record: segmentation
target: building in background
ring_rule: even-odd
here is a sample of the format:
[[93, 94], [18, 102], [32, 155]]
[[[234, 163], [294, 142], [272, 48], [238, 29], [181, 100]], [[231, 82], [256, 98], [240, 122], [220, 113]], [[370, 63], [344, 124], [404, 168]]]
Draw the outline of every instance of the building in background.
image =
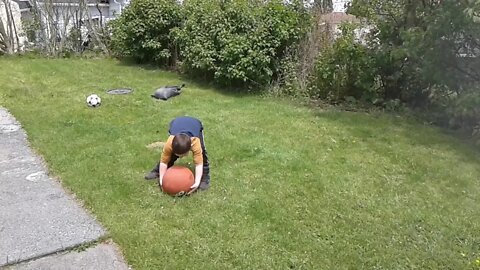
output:
[[332, 1], [333, 5], [333, 12], [336, 13], [345, 13], [346, 11], [346, 5], [352, 1], [350, 0], [334, 0]]
[[[362, 23], [359, 19], [352, 15], [346, 13], [348, 4], [351, 3], [351, 0], [333, 0], [333, 12], [323, 15], [320, 23], [328, 24], [336, 37], [341, 33], [340, 26], [341, 24], [346, 22], [355, 23]], [[365, 42], [365, 36], [369, 33], [371, 28], [365, 25], [360, 27], [355, 30], [355, 34], [357, 41], [361, 42]]]
[[[26, 45], [41, 44], [53, 38], [58, 40], [58, 43], [67, 38], [72, 38], [73, 32], [78, 38], [80, 43], [86, 44], [91, 36], [94, 29], [101, 29], [109, 21], [119, 16], [123, 10], [130, 2], [130, 0], [0, 0], [0, 18], [6, 31], [9, 35], [13, 33], [15, 45], [15, 51], [22, 51]], [[7, 12], [11, 13], [7, 20]], [[9, 8], [4, 8], [7, 2]]]

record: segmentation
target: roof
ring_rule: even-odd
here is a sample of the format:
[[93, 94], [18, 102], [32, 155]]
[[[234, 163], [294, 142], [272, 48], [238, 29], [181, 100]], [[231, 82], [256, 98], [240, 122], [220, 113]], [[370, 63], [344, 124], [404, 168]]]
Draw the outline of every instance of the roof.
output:
[[359, 22], [359, 19], [354, 16], [350, 14], [347, 14], [343, 12], [330, 12], [332, 13], [328, 13], [322, 16], [320, 20], [323, 21], [324, 21], [332, 25], [338, 25], [342, 23], [343, 22]]
[[[52, 3], [59, 4], [73, 4], [78, 5], [80, 2], [80, 0], [52, 0]], [[109, 0], [86, 0], [87, 4], [108, 4], [109, 2]], [[38, 0], [38, 2], [44, 2], [47, 0]]]
[[28, 0], [12, 0], [18, 4], [20, 10], [29, 9], [32, 7]]

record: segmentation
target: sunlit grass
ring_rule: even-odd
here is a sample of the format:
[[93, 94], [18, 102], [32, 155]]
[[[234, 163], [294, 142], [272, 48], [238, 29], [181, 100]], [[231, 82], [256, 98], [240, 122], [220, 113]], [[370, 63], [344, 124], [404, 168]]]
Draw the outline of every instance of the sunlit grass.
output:
[[[478, 152], [435, 129], [388, 115], [323, 111], [307, 108], [282, 100], [224, 92], [188, 82], [183, 94], [166, 102], [152, 100], [150, 95], [156, 87], [183, 82], [177, 75], [157, 70], [123, 65], [113, 60], [53, 60], [12, 58], [0, 60], [0, 105], [7, 107], [23, 125], [33, 146], [46, 160], [50, 169], [96, 216], [123, 250], [127, 260], [136, 269], [476, 269], [475, 260], [480, 259], [480, 158]], [[181, 114], [201, 118], [206, 128], [206, 143], [211, 163], [212, 186], [210, 190], [187, 198], [174, 199], [160, 193], [155, 183], [142, 180], [159, 157], [159, 149], [147, 149], [147, 144], [166, 139], [168, 121]], [[93, 92], [99, 94], [103, 100], [102, 107], [93, 109], [85, 106], [85, 97]], [[117, 87], [132, 87], [133, 94], [120, 96], [108, 95], [104, 91]]]

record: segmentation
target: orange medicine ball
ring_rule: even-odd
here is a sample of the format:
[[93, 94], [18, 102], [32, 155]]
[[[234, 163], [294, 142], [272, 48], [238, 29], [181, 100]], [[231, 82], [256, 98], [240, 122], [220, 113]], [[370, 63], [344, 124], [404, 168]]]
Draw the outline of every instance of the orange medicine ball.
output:
[[185, 167], [176, 165], [168, 168], [162, 180], [162, 188], [164, 192], [170, 195], [175, 196], [181, 196], [185, 194], [190, 191], [190, 187], [194, 184], [194, 176], [191, 170]]

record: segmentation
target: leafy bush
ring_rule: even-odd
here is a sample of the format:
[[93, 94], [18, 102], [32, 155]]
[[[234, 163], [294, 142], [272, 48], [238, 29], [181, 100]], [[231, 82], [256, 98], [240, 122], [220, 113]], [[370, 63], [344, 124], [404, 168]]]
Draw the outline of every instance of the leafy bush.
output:
[[452, 100], [446, 111], [449, 118], [449, 123], [450, 127], [471, 133], [471, 135], [475, 137], [480, 141], [480, 88], [475, 88], [463, 92], [462, 95]]
[[280, 63], [286, 49], [300, 39], [309, 23], [308, 14], [300, 1], [286, 4], [281, 1], [241, 0], [233, 1], [211, 0], [192, 0], [184, 2], [186, 18], [183, 26], [177, 33], [177, 37], [180, 44], [184, 70], [194, 75], [200, 75], [206, 79], [213, 79], [216, 83], [224, 85], [263, 85], [269, 82], [278, 74]]
[[311, 78], [315, 71], [316, 62], [323, 49], [332, 45], [334, 37], [331, 25], [327, 21], [325, 17], [325, 12], [329, 10], [328, 0], [316, 1], [316, 5], [310, 10], [312, 22], [306, 33], [296, 45], [288, 48], [285, 56], [282, 60], [281, 66], [281, 70], [274, 83], [269, 89], [269, 93], [274, 96], [284, 96], [305, 97], [309, 97], [309, 86]]
[[[466, 8], [473, 6], [466, 1], [456, 1], [452, 0], [436, 1], [357, 0], [353, 0], [349, 12], [368, 21], [374, 27], [368, 39], [371, 50], [376, 56], [376, 64], [378, 73], [381, 78], [385, 99], [399, 99], [417, 107], [428, 106], [429, 97], [432, 93], [432, 87], [444, 86], [455, 91], [462, 91], [471, 80], [469, 73], [475, 69], [466, 70], [460, 65], [463, 56], [478, 52], [480, 35], [480, 25], [465, 13]], [[478, 78], [479, 73], [472, 75]]]
[[181, 22], [181, 6], [174, 0], [133, 0], [117, 19], [112, 22], [111, 49], [115, 56], [131, 57], [136, 60], [143, 63], [151, 62], [165, 65], [174, 63], [176, 54], [174, 42], [171, 33], [172, 29], [179, 26]]
[[342, 35], [334, 42], [332, 46], [325, 48], [318, 59], [315, 66], [315, 72], [311, 80], [309, 90], [310, 96], [316, 98], [327, 99], [334, 102], [346, 99], [363, 99], [371, 102], [376, 97], [375, 86], [375, 63], [368, 50], [365, 46], [356, 41], [354, 31], [355, 25], [347, 23], [341, 25]]
[[462, 134], [473, 137], [480, 145], [480, 86], [473, 86], [460, 92], [453, 91], [446, 87], [436, 86], [432, 91], [436, 93], [430, 95], [430, 105], [423, 116], [425, 118], [437, 125], [458, 131]]
[[476, 0], [461, 1], [449, 0], [439, 1], [353, 0], [349, 9], [350, 13], [367, 21], [373, 29], [367, 39], [371, 53], [375, 58], [375, 65], [380, 81], [380, 93], [385, 101], [398, 100], [426, 113], [438, 123], [449, 127], [474, 133], [479, 128], [480, 112], [479, 92], [480, 64], [479, 58], [480, 44], [480, 22], [478, 18], [480, 2]]

